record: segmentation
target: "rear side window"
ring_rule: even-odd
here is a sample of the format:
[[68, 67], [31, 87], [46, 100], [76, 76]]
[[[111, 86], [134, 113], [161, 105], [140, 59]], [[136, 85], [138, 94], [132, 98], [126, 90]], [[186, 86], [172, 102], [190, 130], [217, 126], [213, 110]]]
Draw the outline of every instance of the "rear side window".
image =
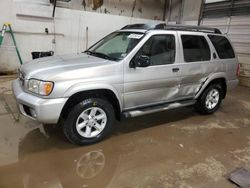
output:
[[184, 58], [185, 62], [193, 62], [202, 61], [206, 61], [210, 60], [211, 57], [210, 50], [209, 46], [204, 36], [188, 35], [182, 35], [181, 37], [183, 46]]
[[235, 58], [234, 50], [233, 49], [230, 43], [226, 37], [222, 36], [212, 35], [208, 35], [208, 36], [213, 44], [217, 52], [220, 59], [224, 59]]

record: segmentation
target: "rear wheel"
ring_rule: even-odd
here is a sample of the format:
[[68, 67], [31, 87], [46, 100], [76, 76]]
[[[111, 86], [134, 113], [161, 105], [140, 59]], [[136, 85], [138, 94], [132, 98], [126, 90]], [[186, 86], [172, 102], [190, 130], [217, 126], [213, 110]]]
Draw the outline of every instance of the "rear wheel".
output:
[[222, 100], [223, 92], [222, 88], [220, 84], [210, 84], [212, 85], [208, 86], [199, 98], [195, 106], [197, 111], [203, 114], [211, 114], [218, 110], [218, 109], [220, 106]]
[[101, 140], [110, 133], [114, 122], [114, 110], [112, 105], [107, 101], [103, 99], [97, 98], [91, 98], [83, 101], [75, 105], [70, 112], [67, 117], [63, 125], [63, 130], [64, 134], [68, 140], [74, 144], [81, 145], [87, 144], [91, 144], [97, 142]]

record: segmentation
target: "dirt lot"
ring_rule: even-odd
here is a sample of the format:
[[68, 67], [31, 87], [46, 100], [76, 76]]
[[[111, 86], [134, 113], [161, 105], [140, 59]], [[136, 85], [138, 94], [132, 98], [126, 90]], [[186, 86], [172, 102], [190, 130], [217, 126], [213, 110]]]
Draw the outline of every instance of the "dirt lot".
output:
[[139, 188], [229, 188], [237, 187], [228, 181], [228, 174], [237, 168], [242, 167], [250, 170], [250, 88], [239, 87], [235, 90], [230, 92], [217, 113], [207, 116], [198, 115], [192, 108], [184, 108], [116, 122], [115, 129], [112, 135], [102, 142], [91, 146], [77, 147], [68, 143], [63, 136], [59, 128], [49, 125], [43, 125], [18, 115], [10, 87], [11, 78], [0, 79], [0, 188], [48, 188], [86, 188], [128, 188], [132, 187]]

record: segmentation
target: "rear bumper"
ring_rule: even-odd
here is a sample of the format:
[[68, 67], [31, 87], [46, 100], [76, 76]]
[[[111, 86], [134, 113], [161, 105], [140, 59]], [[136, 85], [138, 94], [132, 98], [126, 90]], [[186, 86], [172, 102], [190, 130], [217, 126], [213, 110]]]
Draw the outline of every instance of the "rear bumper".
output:
[[56, 124], [58, 121], [63, 107], [67, 100], [67, 98], [46, 99], [40, 98], [36, 96], [30, 94], [23, 91], [22, 87], [21, 87], [18, 79], [12, 83], [12, 89], [17, 102], [17, 104], [21, 113], [25, 116], [38, 121], [42, 123], [49, 124]]
[[231, 80], [227, 81], [227, 89], [230, 90], [236, 88], [239, 82], [237, 78], [236, 80]]

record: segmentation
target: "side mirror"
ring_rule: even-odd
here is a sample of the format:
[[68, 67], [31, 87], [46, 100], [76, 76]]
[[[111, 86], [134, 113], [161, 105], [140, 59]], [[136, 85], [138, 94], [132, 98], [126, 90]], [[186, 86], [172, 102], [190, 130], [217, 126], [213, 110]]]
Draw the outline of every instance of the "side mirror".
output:
[[146, 67], [150, 66], [150, 59], [149, 57], [144, 55], [141, 55], [139, 56], [133, 60], [132, 60], [130, 64], [130, 68], [142, 67]]

